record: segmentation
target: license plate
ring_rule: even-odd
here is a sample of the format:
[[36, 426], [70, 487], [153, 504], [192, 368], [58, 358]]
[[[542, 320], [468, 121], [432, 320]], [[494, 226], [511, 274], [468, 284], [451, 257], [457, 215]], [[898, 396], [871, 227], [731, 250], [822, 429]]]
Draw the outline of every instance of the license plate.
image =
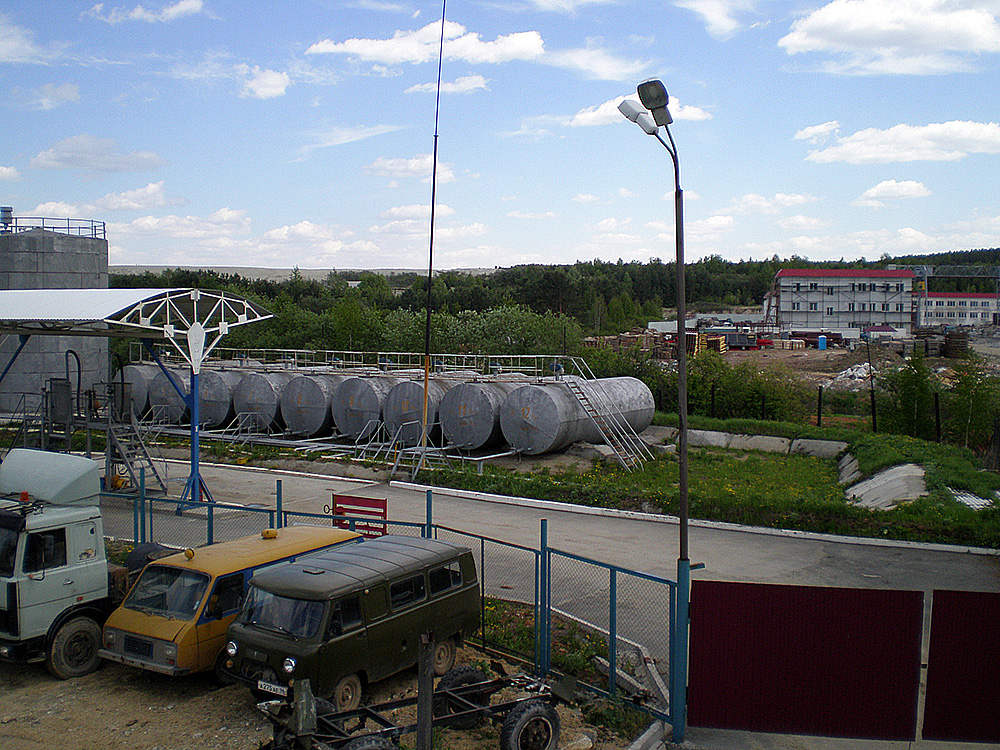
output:
[[261, 691], [282, 697], [288, 697], [289, 690], [287, 686], [276, 685], [262, 680], [258, 680], [257, 685], [257, 689]]

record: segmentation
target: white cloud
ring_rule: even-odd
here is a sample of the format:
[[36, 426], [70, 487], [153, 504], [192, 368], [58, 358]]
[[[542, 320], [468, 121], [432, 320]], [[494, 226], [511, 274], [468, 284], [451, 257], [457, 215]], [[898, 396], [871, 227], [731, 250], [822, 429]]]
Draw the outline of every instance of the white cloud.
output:
[[[414, 31], [397, 31], [391, 39], [372, 39], [352, 38], [339, 43], [328, 39], [315, 43], [306, 50], [306, 54], [344, 54], [364, 60], [386, 64], [423, 63], [438, 59], [441, 30], [440, 23], [434, 22]], [[458, 60], [470, 63], [500, 63], [515, 60], [528, 60], [538, 58], [543, 52], [543, 43], [540, 35], [533, 31], [498, 36], [495, 41], [483, 41], [479, 34], [467, 31], [465, 27], [455, 22], [445, 22], [444, 58], [452, 60]]]
[[335, 126], [309, 133], [312, 142], [300, 148], [300, 159], [308, 158], [313, 151], [338, 146], [363, 140], [402, 129], [402, 126], [392, 125], [376, 125], [374, 126]]
[[855, 164], [918, 161], [957, 161], [972, 153], [1000, 154], [1000, 126], [996, 123], [981, 123], [965, 121], [950, 121], [920, 126], [902, 124], [883, 130], [872, 128], [859, 131], [847, 137], [838, 137], [836, 144], [820, 150], [810, 151], [807, 160], [824, 163], [835, 162], [847, 162]]
[[636, 60], [629, 60], [617, 57], [595, 46], [548, 52], [541, 58], [541, 62], [554, 66], [577, 71], [592, 79], [601, 80], [614, 80], [618, 81], [634, 79], [648, 66], [648, 62]]
[[117, 172], [146, 171], [162, 166], [164, 162], [154, 151], [138, 151], [123, 153], [118, 150], [118, 145], [113, 139], [102, 139], [84, 134], [62, 140], [49, 149], [40, 153], [31, 160], [31, 167], [42, 169], [78, 169], [90, 172]]
[[720, 213], [776, 213], [785, 208], [817, 201], [815, 197], [805, 194], [789, 194], [777, 193], [772, 198], [757, 194], [747, 194], [734, 200], [729, 208], [720, 211]]
[[705, 241], [705, 240], [719, 237], [724, 233], [733, 229], [735, 225], [735, 220], [732, 216], [724, 215], [718, 215], [707, 218], [688, 222], [684, 226], [685, 236], [689, 235], [696, 240]]
[[527, 219], [541, 219], [558, 218], [559, 214], [553, 211], [541, 212], [532, 212], [512, 211], [505, 214], [508, 218]]
[[145, 216], [126, 223], [108, 223], [108, 235], [159, 237], [202, 240], [211, 239], [222, 239], [248, 234], [250, 227], [250, 220], [244, 211], [225, 207], [205, 216], [185, 215]]
[[740, 23], [735, 17], [738, 11], [746, 11], [752, 9], [752, 2], [745, 0], [675, 0], [674, 4], [678, 6], [695, 12], [704, 19], [708, 33], [717, 38], [727, 38], [740, 27]]
[[[393, 207], [382, 212], [380, 216], [384, 218], [403, 219], [420, 219], [429, 222], [430, 208], [429, 204], [415, 204]], [[456, 212], [452, 207], [442, 204], [436, 204], [435, 217], [440, 218], [447, 217], [452, 215]]]
[[20, 178], [20, 172], [14, 167], [0, 165], [0, 180], [9, 181], [13, 181]]
[[57, 85], [49, 83], [44, 85], [37, 90], [33, 104], [37, 109], [46, 110], [51, 110], [65, 103], [80, 101], [79, 87], [76, 84], [68, 83]]
[[854, 205], [870, 207], [884, 207], [885, 201], [903, 198], [926, 197], [932, 194], [922, 183], [910, 180], [898, 181], [893, 179], [881, 182], [863, 193], [854, 203]]
[[[417, 177], [422, 178], [425, 182], [431, 179], [433, 163], [431, 154], [425, 154], [412, 158], [393, 158], [381, 157], [365, 167], [366, 170], [383, 176], [388, 176], [395, 179], [402, 178]], [[451, 165], [439, 161], [437, 167], [437, 182], [452, 182], [455, 178]]]
[[572, 198], [573, 202], [584, 203], [591, 203], [598, 202], [599, 198], [591, 194], [579, 194]]
[[84, 14], [111, 24], [115, 24], [127, 21], [140, 21], [149, 23], [170, 22], [185, 17], [201, 13], [203, 9], [203, 0], [177, 0], [177, 2], [164, 6], [157, 10], [147, 9], [140, 4], [130, 10], [120, 7], [109, 9], [105, 14], [104, 3], [95, 4]]
[[611, 0], [531, 0], [532, 4], [541, 11], [568, 12], [573, 12], [584, 5], [593, 4], [607, 4]]
[[168, 200], [163, 187], [164, 182], [148, 183], [145, 187], [117, 193], [109, 193], [93, 202], [78, 204], [71, 204], [64, 202], [49, 202], [41, 204], [33, 210], [34, 215], [68, 217], [78, 217], [92, 215], [107, 211], [132, 210], [144, 210], [180, 202], [176, 200]]
[[[453, 82], [442, 82], [441, 89], [441, 93], [471, 93], [475, 91], [486, 89], [489, 80], [480, 75], [472, 75], [458, 78]], [[418, 84], [406, 89], [404, 93], [436, 93], [438, 84], [434, 83]]]
[[839, 131], [840, 125], [838, 121], [829, 121], [819, 125], [807, 127], [796, 132], [794, 138], [798, 140], [807, 140], [815, 144], [819, 144], [828, 141], [830, 137]]
[[0, 63], [44, 63], [52, 57], [52, 53], [44, 50], [36, 45], [31, 32], [9, 22], [4, 14], [0, 11]]
[[830, 71], [857, 74], [941, 74], [970, 69], [967, 59], [980, 54], [1000, 52], [1000, 25], [996, 19], [997, 5], [993, 0], [834, 0], [793, 23], [791, 31], [777, 43], [789, 53], [825, 52], [843, 58], [844, 62], [827, 66]]
[[828, 222], [814, 217], [810, 217], [802, 215], [795, 215], [793, 216], [784, 218], [776, 222], [780, 228], [792, 231], [807, 231], [819, 229], [828, 225]]
[[619, 197], [627, 198], [636, 196], [634, 192], [626, 188], [622, 187], [623, 188], [619, 188], [618, 193]]
[[242, 67], [249, 77], [240, 96], [247, 98], [268, 99], [284, 95], [291, 82], [290, 76], [286, 73], [267, 69], [262, 69], [254, 65], [252, 72], [247, 65]]

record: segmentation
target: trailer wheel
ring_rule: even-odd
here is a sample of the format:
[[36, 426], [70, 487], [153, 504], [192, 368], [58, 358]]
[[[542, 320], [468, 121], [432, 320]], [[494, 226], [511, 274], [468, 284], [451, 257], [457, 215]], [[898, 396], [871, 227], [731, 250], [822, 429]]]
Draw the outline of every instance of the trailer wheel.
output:
[[[438, 681], [436, 690], [448, 690], [487, 681], [487, 677], [479, 670], [470, 666], [462, 666], [451, 670]], [[461, 705], [449, 700], [447, 696], [435, 694], [433, 701], [433, 715], [438, 718], [461, 712], [466, 709]], [[477, 713], [452, 720], [448, 724], [451, 728], [464, 730], [474, 728], [483, 718], [482, 714]], [[489, 705], [489, 695], [474, 691], [469, 693], [465, 693], [464, 697], [475, 704], [485, 706]]]
[[434, 669], [435, 676], [443, 676], [451, 670], [454, 666], [456, 654], [456, 645], [454, 640], [450, 639], [446, 639], [435, 644], [433, 655]]
[[46, 659], [46, 667], [51, 674], [59, 679], [66, 679], [83, 676], [96, 670], [101, 662], [98, 653], [101, 643], [101, 628], [92, 618], [81, 616], [69, 620], [59, 627], [51, 643]]
[[547, 702], [535, 699], [523, 702], [514, 708], [504, 720], [501, 731], [500, 746], [501, 750], [555, 750], [558, 744], [560, 729], [560, 723], [557, 711]]
[[342, 750], [398, 750], [397, 746], [387, 738], [379, 736], [369, 736], [371, 735], [357, 738], [342, 746]]
[[359, 676], [355, 673], [343, 677], [337, 684], [331, 696], [331, 700], [336, 706], [338, 711], [348, 711], [357, 709], [360, 705], [362, 693], [362, 685]]

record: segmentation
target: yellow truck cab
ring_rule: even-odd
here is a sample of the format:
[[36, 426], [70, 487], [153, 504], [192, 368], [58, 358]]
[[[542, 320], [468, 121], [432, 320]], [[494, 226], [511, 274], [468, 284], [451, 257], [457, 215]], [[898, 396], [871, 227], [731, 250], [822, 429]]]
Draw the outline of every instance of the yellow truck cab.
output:
[[226, 641], [227, 628], [239, 611], [251, 577], [258, 570], [293, 561], [300, 556], [335, 546], [359, 541], [362, 537], [357, 533], [329, 527], [293, 526], [280, 529], [267, 529], [258, 535], [184, 551], [161, 558], [147, 565], [123, 602], [107, 619], [103, 632], [103, 647], [98, 654], [105, 659], [170, 675], [182, 675], [215, 668]]

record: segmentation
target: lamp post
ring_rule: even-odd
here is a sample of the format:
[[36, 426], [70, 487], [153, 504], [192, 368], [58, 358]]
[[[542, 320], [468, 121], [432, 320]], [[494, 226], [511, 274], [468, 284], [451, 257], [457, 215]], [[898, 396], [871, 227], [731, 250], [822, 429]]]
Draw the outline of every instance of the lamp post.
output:
[[[673, 655], [676, 663], [671, 665], [671, 711], [673, 722], [673, 742], [683, 742], [686, 728], [686, 708], [687, 664], [691, 566], [688, 550], [689, 503], [688, 498], [688, 436], [686, 326], [683, 206], [677, 150], [668, 126], [673, 122], [667, 107], [668, 97], [665, 87], [659, 80], [651, 79], [638, 84], [637, 90], [640, 100], [648, 113], [628, 99], [622, 101], [618, 108], [626, 118], [637, 124], [649, 135], [655, 136], [669, 153], [673, 164], [676, 259], [678, 404], [679, 524], [679, 553], [677, 563], [677, 581], [678, 591], [675, 630], [677, 638]], [[666, 141], [660, 134], [661, 126], [667, 137]]]

